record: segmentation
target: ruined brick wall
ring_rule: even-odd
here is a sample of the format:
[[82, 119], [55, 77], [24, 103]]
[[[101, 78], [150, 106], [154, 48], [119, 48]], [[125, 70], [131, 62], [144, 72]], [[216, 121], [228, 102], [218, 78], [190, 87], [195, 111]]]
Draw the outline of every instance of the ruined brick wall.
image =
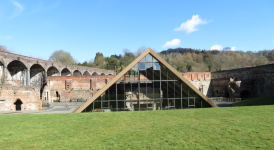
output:
[[227, 79], [231, 78], [232, 80], [229, 86], [232, 87], [234, 86], [234, 89], [231, 91], [235, 93], [234, 95], [230, 95], [230, 97], [255, 97], [269, 95], [274, 95], [274, 68], [274, 64], [270, 64], [268, 65], [259, 66], [255, 67], [243, 68], [228, 70], [214, 72], [210, 73], [212, 74], [212, 82], [216, 79]]
[[212, 93], [211, 97], [229, 97], [228, 86], [231, 81], [231, 78], [222, 78], [218, 79], [212, 79], [211, 82], [211, 88], [212, 92], [210, 93]]
[[211, 81], [211, 73], [209, 72], [187, 72], [182, 74], [183, 76], [184, 77], [199, 90], [205, 95], [209, 97], [211, 97], [211, 85], [210, 87]]
[[47, 78], [47, 86], [45, 86], [42, 97], [43, 101], [53, 102], [54, 101], [85, 101], [93, 96], [97, 91], [103, 87], [111, 80], [116, 76], [114, 75], [102, 75], [98, 76], [52, 76]]
[[42, 108], [42, 102], [40, 101], [39, 94], [40, 90], [39, 88], [29, 87], [16, 87], [8, 85], [1, 85], [0, 96], [0, 111], [12, 111], [16, 110], [16, 106], [14, 103], [18, 100], [22, 101], [21, 110], [41, 110]]

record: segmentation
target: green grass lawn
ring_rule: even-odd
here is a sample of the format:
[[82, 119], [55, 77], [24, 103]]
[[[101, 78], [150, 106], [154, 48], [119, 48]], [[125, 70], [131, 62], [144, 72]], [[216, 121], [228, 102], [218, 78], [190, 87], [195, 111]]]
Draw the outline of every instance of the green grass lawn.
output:
[[0, 115], [1, 126], [0, 137], [0, 149], [82, 149], [274, 149], [274, 105], [268, 106], [244, 107], [218, 108], [188, 109], [180, 110], [145, 111], [137, 112], [120, 112], [98, 113], [66, 114], [51, 114]]
[[241, 101], [239, 102], [233, 103], [232, 106], [251, 106], [266, 105], [274, 105], [274, 95], [270, 96], [267, 96], [255, 98]]

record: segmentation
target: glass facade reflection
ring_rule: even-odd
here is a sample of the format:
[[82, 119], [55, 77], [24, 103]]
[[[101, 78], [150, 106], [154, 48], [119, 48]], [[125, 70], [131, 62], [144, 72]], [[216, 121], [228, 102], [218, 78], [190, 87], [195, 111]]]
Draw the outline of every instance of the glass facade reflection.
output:
[[132, 111], [155, 110], [162, 110], [192, 108], [199, 108], [212, 107], [207, 102], [200, 97], [179, 78], [171, 71], [165, 66], [161, 63], [156, 60], [152, 55], [148, 54], [139, 62], [126, 73], [114, 84], [92, 103], [82, 112], [91, 112], [114, 111]]

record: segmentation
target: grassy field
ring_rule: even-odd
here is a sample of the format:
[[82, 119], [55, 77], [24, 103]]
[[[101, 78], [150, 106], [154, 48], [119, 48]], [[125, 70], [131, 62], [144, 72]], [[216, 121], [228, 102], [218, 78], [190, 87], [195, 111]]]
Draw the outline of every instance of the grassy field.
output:
[[273, 96], [268, 96], [255, 98], [241, 101], [239, 102], [233, 103], [232, 106], [251, 106], [266, 105], [274, 105], [274, 96], [272, 95]]
[[149, 111], [135, 112], [120, 112], [98, 113], [66, 114], [4, 115], [0, 115], [1, 124], [0, 139], [0, 149], [82, 149], [274, 149], [274, 105], [268, 106], [244, 107], [218, 108], [190, 109], [178, 110]]

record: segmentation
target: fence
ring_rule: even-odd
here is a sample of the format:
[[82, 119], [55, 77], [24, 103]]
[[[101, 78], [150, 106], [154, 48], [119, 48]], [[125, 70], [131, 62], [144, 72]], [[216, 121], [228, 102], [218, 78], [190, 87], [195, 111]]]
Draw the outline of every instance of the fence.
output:
[[53, 102], [49, 103], [47, 102], [43, 102], [42, 104], [42, 108], [43, 110], [47, 109], [51, 109], [55, 107], [60, 107], [58, 108], [62, 107], [66, 107], [64, 108], [71, 107], [76, 107], [81, 106], [86, 102]]
[[217, 101], [228, 101], [237, 102], [241, 101], [241, 98], [235, 98], [221, 97], [213, 97], [209, 98], [210, 100]]

